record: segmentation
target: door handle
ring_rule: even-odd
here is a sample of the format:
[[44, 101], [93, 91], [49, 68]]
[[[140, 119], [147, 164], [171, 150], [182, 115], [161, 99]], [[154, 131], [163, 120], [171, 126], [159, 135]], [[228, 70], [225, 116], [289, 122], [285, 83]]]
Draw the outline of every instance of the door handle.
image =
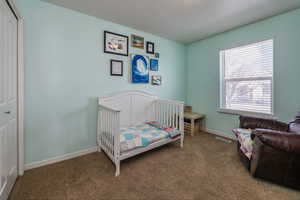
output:
[[7, 114], [10, 114], [12, 112], [10, 111], [7, 111], [3, 113]]

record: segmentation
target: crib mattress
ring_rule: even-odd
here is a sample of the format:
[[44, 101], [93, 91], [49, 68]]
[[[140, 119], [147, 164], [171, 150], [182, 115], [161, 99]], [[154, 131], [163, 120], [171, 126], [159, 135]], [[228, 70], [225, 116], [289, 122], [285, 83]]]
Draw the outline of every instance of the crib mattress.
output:
[[121, 128], [120, 143], [120, 147], [121, 153], [127, 152], [134, 149], [147, 146], [153, 143], [166, 138], [170, 136], [171, 135], [167, 132], [161, 129], [156, 128], [147, 124], [141, 124], [139, 125], [125, 128]]

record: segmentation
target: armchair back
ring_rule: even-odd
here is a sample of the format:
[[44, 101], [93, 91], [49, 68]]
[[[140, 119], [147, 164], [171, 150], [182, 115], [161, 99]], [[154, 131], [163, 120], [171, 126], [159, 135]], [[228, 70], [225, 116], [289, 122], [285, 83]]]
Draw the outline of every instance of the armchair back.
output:
[[240, 116], [240, 128], [251, 129], [258, 129], [256, 128], [265, 129], [281, 131], [288, 131], [289, 129], [289, 125], [287, 124], [286, 123], [271, 119], [266, 119], [249, 116]]

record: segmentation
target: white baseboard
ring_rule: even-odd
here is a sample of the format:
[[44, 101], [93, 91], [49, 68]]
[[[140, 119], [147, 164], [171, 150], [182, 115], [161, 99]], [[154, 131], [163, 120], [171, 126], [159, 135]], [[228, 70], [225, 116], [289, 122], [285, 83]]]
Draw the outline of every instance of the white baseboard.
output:
[[[31, 163], [25, 165], [25, 170], [28, 170], [44, 166], [52, 164], [66, 160], [81, 156], [95, 152], [97, 152], [98, 149], [97, 146], [95, 147], [93, 147], [79, 151], [59, 156], [44, 160]], [[232, 140], [237, 140], [235, 136], [230, 135], [220, 131], [205, 128], [202, 131], [219, 136], [225, 138]]]
[[223, 132], [211, 129], [208, 129], [206, 128], [202, 130], [202, 131], [212, 134], [225, 138], [236, 141], [237, 139], [235, 136], [227, 134]]
[[47, 165], [52, 164], [66, 160], [81, 156], [95, 152], [97, 152], [97, 147], [92, 147], [90, 148], [75, 152], [66, 154], [65, 155], [59, 156], [44, 160], [31, 163], [25, 165], [25, 170], [27, 170], [40, 167]]

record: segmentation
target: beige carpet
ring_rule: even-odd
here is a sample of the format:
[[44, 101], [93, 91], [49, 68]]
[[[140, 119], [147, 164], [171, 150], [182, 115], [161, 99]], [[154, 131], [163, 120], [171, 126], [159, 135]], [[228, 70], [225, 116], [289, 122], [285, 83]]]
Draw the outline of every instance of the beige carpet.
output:
[[114, 177], [114, 166], [106, 156], [102, 153], [95, 153], [59, 163], [27, 171], [23, 177], [19, 178], [10, 197], [10, 200], [44, 200], [48, 199], [55, 200], [94, 200], [125, 199], [132, 200], [136, 199], [175, 200], [201, 199], [206, 200], [226, 199], [231, 200], [300, 200], [300, 192], [252, 178], [239, 160], [236, 151], [235, 143], [228, 144], [215, 139], [214, 136], [204, 133], [200, 133], [193, 137], [186, 137], [184, 149], [180, 149], [178, 144], [171, 144], [150, 152], [148, 152], [122, 162], [121, 167], [121, 175], [118, 177]]

